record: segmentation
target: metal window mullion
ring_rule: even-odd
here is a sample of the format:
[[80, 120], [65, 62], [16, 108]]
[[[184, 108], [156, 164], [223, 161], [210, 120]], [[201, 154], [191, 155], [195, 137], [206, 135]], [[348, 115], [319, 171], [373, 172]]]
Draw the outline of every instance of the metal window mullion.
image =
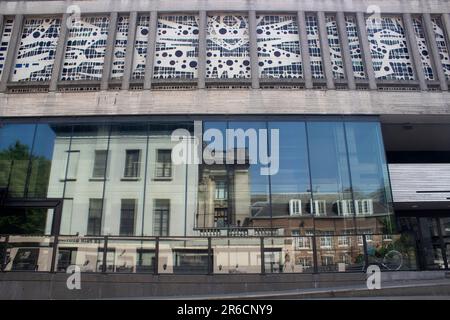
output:
[[207, 14], [205, 10], [199, 12], [199, 30], [198, 53], [198, 70], [197, 81], [198, 81], [197, 85], [199, 89], [204, 89], [206, 85], [205, 83], [206, 71], [206, 61], [207, 45], [206, 41], [207, 33]]
[[313, 89], [313, 84], [309, 48], [306, 29], [306, 25], [305, 12], [301, 11], [298, 11], [297, 14], [298, 25], [298, 29], [301, 53], [302, 63], [303, 76], [305, 83], [305, 89]]
[[373, 90], [377, 89], [376, 79], [373, 65], [368, 37], [366, 29], [365, 17], [363, 12], [356, 12], [357, 27], [360, 47], [364, 65], [364, 69], [366, 73], [369, 84], [369, 89]]
[[147, 90], [151, 89], [154, 71], [154, 61], [156, 45], [156, 41], [158, 21], [158, 15], [157, 11], [151, 11], [150, 13], [149, 30], [147, 48], [146, 61], [144, 75], [144, 80], [143, 89]]
[[318, 11], [317, 14], [318, 25], [320, 42], [322, 59], [324, 71], [324, 74], [326, 79], [327, 89], [335, 89], [333, 70], [332, 72], [332, 65], [328, 40], [328, 35], [326, 25], [326, 20], [324, 11]]
[[133, 65], [134, 50], [137, 25], [137, 20], [138, 16], [136, 11], [130, 13], [129, 20], [128, 29], [127, 40], [124, 65], [124, 71], [122, 76], [122, 80], [121, 89], [124, 90], [128, 90], [129, 88], [132, 71]]
[[102, 90], [107, 90], [109, 86], [109, 80], [111, 77], [110, 73], [111, 73], [113, 53], [115, 45], [116, 32], [117, 28], [118, 12], [111, 12], [109, 20], [109, 25], [104, 60], [102, 76], [100, 88]]
[[440, 85], [441, 90], [446, 91], [448, 90], [448, 86], [446, 78], [444, 73], [443, 68], [442, 62], [440, 58], [440, 54], [438, 49], [435, 35], [434, 30], [432, 24], [431, 15], [428, 13], [423, 13], [423, 19], [424, 27], [428, 42], [427, 42], [433, 58], [435, 69]]
[[21, 43], [21, 36], [22, 28], [24, 20], [24, 16], [21, 14], [19, 14], [14, 17], [14, 22], [7, 53], [4, 64], [1, 78], [0, 83], [0, 92], [5, 92], [7, 88], [8, 81], [9, 81], [13, 71], [14, 71], [14, 62], [16, 58], [17, 53]]
[[422, 64], [420, 53], [414, 30], [411, 14], [409, 13], [403, 13], [403, 19], [405, 34], [406, 38], [408, 42], [411, 55], [413, 60], [414, 68], [415, 73], [418, 79], [421, 90], [427, 90], [427, 85], [426, 83], [424, 70]]
[[346, 25], [345, 16], [343, 12], [336, 12], [336, 19], [338, 30], [342, 55], [348, 87], [351, 91], [352, 90], [356, 89], [355, 79], [353, 69], [352, 59], [351, 57], [348, 37]]
[[256, 28], [257, 30], [256, 11], [251, 9], [248, 13], [249, 29], [249, 46], [250, 46], [249, 50], [251, 65], [251, 81], [253, 89], [259, 89], [259, 70], [257, 46], [257, 37]]
[[68, 25], [70, 17], [69, 13], [65, 13], [62, 17], [60, 32], [58, 40], [55, 54], [55, 58], [53, 66], [52, 73], [49, 86], [49, 91], [52, 92], [57, 90], [58, 81], [59, 81], [61, 73], [61, 69], [63, 65], [65, 50], [69, 30]]
[[107, 260], [108, 242], [108, 236], [105, 236], [104, 239], [103, 253], [102, 260], [102, 273], [106, 273], [107, 265]]

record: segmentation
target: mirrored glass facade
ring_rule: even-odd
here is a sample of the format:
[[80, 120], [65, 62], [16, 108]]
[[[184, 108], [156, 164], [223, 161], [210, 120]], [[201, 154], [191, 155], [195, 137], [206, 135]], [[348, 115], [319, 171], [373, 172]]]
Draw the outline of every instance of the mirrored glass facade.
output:
[[[224, 230], [245, 235], [260, 230], [276, 235], [293, 236], [368, 234], [387, 234], [393, 232], [390, 188], [379, 122], [372, 120], [347, 120], [340, 118], [327, 120], [269, 121], [219, 120], [197, 121], [131, 121], [68, 123], [61, 122], [19, 123], [5, 123], [0, 129], [0, 187], [9, 199], [60, 199], [62, 203], [60, 234], [66, 235], [113, 236], [184, 236], [219, 234]], [[199, 154], [201, 161], [179, 161], [178, 156]], [[45, 234], [51, 234], [53, 214], [45, 222]]]

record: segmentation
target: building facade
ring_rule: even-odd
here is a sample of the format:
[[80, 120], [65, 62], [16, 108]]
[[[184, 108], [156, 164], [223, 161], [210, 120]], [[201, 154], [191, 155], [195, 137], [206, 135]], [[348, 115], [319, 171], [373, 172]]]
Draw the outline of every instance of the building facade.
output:
[[72, 264], [87, 272], [178, 274], [347, 272], [364, 271], [369, 264], [378, 264], [383, 270], [414, 270], [449, 269], [450, 252], [450, 4], [446, 1], [428, 0], [286, 1], [192, 1], [108, 0], [74, 1], [45, 0], [41, 1], [0, 1], [0, 246], [2, 271], [64, 272]]

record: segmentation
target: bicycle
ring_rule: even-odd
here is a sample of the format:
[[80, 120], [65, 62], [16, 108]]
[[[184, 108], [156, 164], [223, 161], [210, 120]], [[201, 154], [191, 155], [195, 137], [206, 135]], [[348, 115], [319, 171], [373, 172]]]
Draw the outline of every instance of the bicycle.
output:
[[[390, 271], [397, 271], [401, 269], [403, 265], [403, 256], [399, 251], [395, 250], [390, 250], [390, 251], [386, 253], [383, 257], [377, 257], [373, 255], [370, 256], [372, 261], [368, 264], [371, 265], [378, 265], [381, 269], [383, 268]], [[364, 263], [363, 269], [365, 270], [367, 269]]]

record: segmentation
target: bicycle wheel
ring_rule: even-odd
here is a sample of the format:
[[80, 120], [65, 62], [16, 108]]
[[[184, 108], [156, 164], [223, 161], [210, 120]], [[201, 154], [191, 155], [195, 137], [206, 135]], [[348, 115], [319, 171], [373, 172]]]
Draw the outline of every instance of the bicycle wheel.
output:
[[383, 261], [383, 265], [386, 269], [395, 271], [400, 269], [402, 267], [403, 263], [403, 257], [401, 253], [395, 250], [391, 250], [384, 256]]

